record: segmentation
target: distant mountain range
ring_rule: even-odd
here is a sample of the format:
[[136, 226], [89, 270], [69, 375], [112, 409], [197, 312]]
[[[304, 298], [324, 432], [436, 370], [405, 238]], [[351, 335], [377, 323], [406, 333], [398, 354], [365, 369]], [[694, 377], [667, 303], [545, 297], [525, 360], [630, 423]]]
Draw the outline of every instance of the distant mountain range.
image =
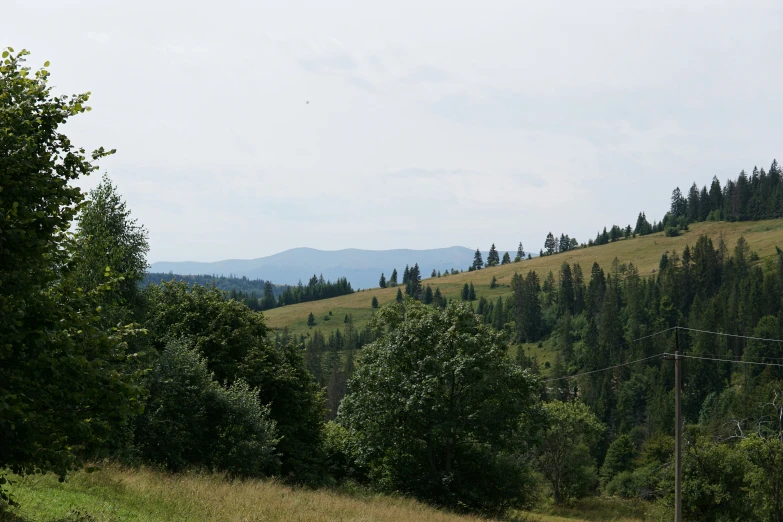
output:
[[[296, 284], [300, 279], [304, 284], [314, 274], [333, 281], [340, 277], [346, 277], [354, 289], [377, 287], [382, 271], [388, 279], [393, 269], [397, 269], [400, 282], [406, 264], [412, 266], [418, 262], [423, 277], [429, 277], [433, 269], [443, 272], [452, 268], [466, 270], [472, 264], [475, 251], [464, 247], [455, 246], [446, 248], [422, 250], [402, 249], [376, 251], [372, 250], [350, 249], [326, 251], [309, 248], [296, 248], [266, 257], [247, 260], [226, 260], [214, 262], [155, 262], [150, 268], [150, 272], [169, 273], [184, 275], [202, 274], [259, 278], [278, 284]], [[508, 253], [513, 257], [517, 254], [515, 250]], [[485, 261], [488, 252], [481, 252]], [[501, 259], [505, 251], [499, 250]]]

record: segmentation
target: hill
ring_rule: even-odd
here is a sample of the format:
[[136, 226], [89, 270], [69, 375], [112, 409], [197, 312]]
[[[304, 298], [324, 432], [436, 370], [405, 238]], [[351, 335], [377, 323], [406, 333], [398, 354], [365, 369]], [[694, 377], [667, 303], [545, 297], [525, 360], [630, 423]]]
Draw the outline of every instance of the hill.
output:
[[[703, 234], [717, 240], [722, 234], [727, 245], [732, 248], [740, 236], [744, 236], [751, 248], [762, 258], [774, 253], [776, 245], [783, 246], [783, 219], [747, 222], [705, 222], [693, 224], [678, 237], [666, 237], [662, 232], [619, 241], [605, 245], [578, 249], [562, 253], [480, 270], [437, 278], [422, 279], [422, 284], [438, 287], [447, 298], [458, 299], [464, 283], [474, 283], [477, 295], [489, 299], [512, 294], [509, 285], [514, 272], [526, 273], [531, 270], [544, 277], [550, 270], [556, 274], [562, 262], [579, 263], [587, 274], [595, 261], [606, 271], [616, 257], [620, 263], [632, 263], [637, 266], [641, 275], [652, 275], [657, 268], [662, 254], [667, 251], [682, 251], [686, 245], [694, 245], [699, 236]], [[381, 305], [395, 300], [397, 288], [373, 288], [349, 295], [315, 302], [282, 307], [265, 312], [268, 325], [276, 329], [289, 328], [289, 332], [296, 335], [308, 335], [318, 328], [329, 331], [342, 326], [342, 319], [345, 314], [352, 314], [355, 327], [364, 328], [372, 313], [371, 300], [374, 295]], [[316, 319], [316, 326], [307, 327], [307, 317], [312, 312]], [[490, 282], [495, 276], [498, 287], [490, 290]], [[337, 319], [325, 321], [325, 316]]]
[[402, 249], [378, 250], [347, 249], [332, 251], [326, 251], [309, 248], [296, 248], [266, 257], [248, 260], [227, 260], [215, 262], [155, 262], [150, 268], [149, 272], [170, 273], [185, 275], [210, 274], [268, 280], [278, 284], [296, 285], [299, 280], [306, 282], [313, 274], [321, 275], [332, 281], [345, 276], [354, 288], [369, 288], [377, 286], [381, 272], [385, 272], [387, 278], [395, 267], [401, 275], [406, 264], [412, 266], [417, 262], [423, 274], [430, 274], [432, 270], [465, 269], [472, 263], [475, 250], [454, 245], [453, 247], [422, 250]]

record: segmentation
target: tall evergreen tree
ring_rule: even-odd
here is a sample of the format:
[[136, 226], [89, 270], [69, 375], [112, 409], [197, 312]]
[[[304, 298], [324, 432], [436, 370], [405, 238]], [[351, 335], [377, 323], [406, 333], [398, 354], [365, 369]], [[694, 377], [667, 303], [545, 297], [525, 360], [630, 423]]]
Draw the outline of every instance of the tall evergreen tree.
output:
[[552, 232], [549, 232], [546, 238], [544, 246], [546, 255], [551, 255], [555, 253], [556, 243]]
[[402, 294], [401, 289], [398, 288], [398, 290], [396, 296], [396, 302], [398, 302], [399, 303], [404, 301], [403, 295]]
[[373, 296], [371, 303], [371, 307], [374, 309], [376, 309], [379, 307], [379, 303], [376, 296]]
[[518, 262], [524, 259], [525, 257], [525, 253], [522, 242], [520, 242], [518, 246], [518, 248], [516, 256], [514, 260], [514, 262]]
[[407, 285], [409, 281], [410, 277], [410, 269], [408, 265], [406, 264], [403, 275], [402, 281], [402, 285]]
[[386, 288], [387, 286], [386, 279], [384, 273], [382, 272], [379, 282], [379, 287], [382, 288]]
[[433, 297], [433, 292], [430, 285], [427, 285], [424, 294], [424, 303], [427, 304], [432, 304], [434, 296]]
[[670, 212], [672, 217], [676, 220], [683, 216], [686, 216], [687, 210], [687, 200], [683, 196], [678, 186], [672, 193], [671, 200]]
[[476, 299], [476, 295], [473, 283], [471, 281], [469, 288], [468, 296], [468, 300], [473, 301]]
[[494, 243], [493, 243], [488, 254], [486, 266], [489, 267], [497, 266], [500, 262], [499, 254], [496, 248]]
[[468, 283], [465, 283], [462, 289], [461, 294], [461, 298], [464, 302], [465, 301], [469, 300], [469, 296], [470, 296]]
[[482, 268], [483, 266], [483, 258], [479, 250], [478, 247], [474, 255], [474, 259], [473, 263], [470, 267], [474, 270], [478, 270]]
[[505, 252], [502, 259], [501, 263], [502, 265], [509, 264], [511, 263], [511, 259], [509, 253], [510, 252]]
[[398, 283], [398, 276], [396, 268], [394, 268], [389, 280], [389, 286], [394, 287], [396, 287]]

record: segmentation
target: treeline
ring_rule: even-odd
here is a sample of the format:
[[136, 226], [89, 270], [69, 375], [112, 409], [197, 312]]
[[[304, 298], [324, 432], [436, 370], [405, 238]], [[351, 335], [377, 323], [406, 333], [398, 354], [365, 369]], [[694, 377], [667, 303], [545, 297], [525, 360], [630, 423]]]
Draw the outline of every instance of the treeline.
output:
[[323, 276], [313, 275], [305, 286], [301, 281], [296, 285], [275, 285], [271, 282], [260, 279], [250, 279], [243, 277], [206, 275], [185, 275], [158, 273], [146, 273], [142, 282], [143, 286], [165, 282], [182, 281], [186, 283], [204, 286], [213, 286], [222, 291], [226, 292], [229, 298], [242, 302], [252, 310], [257, 311], [263, 311], [282, 306], [331, 298], [355, 292], [345, 277], [339, 278], [334, 282], [324, 280]]
[[634, 228], [629, 224], [624, 228], [614, 225], [607, 231], [606, 227], [592, 240], [588, 241], [587, 246], [598, 246], [621, 239], [662, 232], [669, 236], [676, 236], [691, 223], [709, 221], [750, 221], [783, 218], [783, 176], [777, 160], [773, 160], [768, 172], [755, 166], [749, 177], [743, 169], [735, 180], [729, 179], [723, 187], [717, 177], [713, 177], [709, 188], [705, 185], [701, 188], [694, 182], [686, 194], [677, 187], [672, 193], [669, 210], [660, 222], [649, 222], [645, 213], [640, 211]]

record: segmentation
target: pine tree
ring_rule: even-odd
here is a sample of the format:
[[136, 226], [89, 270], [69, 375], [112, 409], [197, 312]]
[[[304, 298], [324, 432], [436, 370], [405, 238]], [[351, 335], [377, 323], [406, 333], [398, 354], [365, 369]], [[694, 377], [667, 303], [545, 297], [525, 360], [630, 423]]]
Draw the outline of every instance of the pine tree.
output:
[[476, 299], [476, 295], [474, 287], [472, 282], [471, 281], [469, 288], [468, 300], [473, 301]]
[[379, 287], [382, 288], [386, 288], [387, 286], [387, 285], [384, 273], [382, 272], [379, 282]]
[[497, 287], [497, 281], [495, 276], [493, 276], [490, 285], [490, 289], [493, 289]]
[[675, 220], [681, 217], [686, 215], [687, 211], [687, 200], [683, 196], [678, 186], [672, 193], [671, 200], [671, 206], [670, 211], [671, 215]]
[[478, 248], [477, 249], [474, 255], [474, 259], [473, 263], [470, 267], [474, 270], [478, 270], [482, 268], [483, 266], [483, 258]]
[[399, 287], [396, 296], [396, 302], [400, 303], [403, 302], [404, 299], [400, 288], [399, 290]]
[[511, 259], [509, 253], [507, 252], [505, 252], [501, 262], [502, 265], [509, 264], [511, 263]]
[[441, 306], [441, 303], [445, 301], [444, 300], [441, 293], [439, 289], [439, 287], [436, 287], [433, 298], [434, 304], [437, 306]]
[[394, 287], [396, 287], [398, 283], [398, 276], [396, 268], [394, 268], [389, 280], [389, 286]]
[[554, 237], [552, 233], [553, 232], [549, 232], [546, 238], [544, 247], [545, 249], [546, 255], [553, 255], [555, 252], [556, 245]]
[[493, 243], [488, 254], [486, 265], [488, 267], [492, 267], [498, 265], [500, 261], [499, 254], [496, 248], [494, 243]]
[[379, 303], [378, 302], [377, 297], [373, 296], [371, 303], [371, 305], [373, 309], [377, 309], [379, 307]]
[[518, 262], [525, 258], [525, 251], [524, 251], [522, 242], [520, 242], [518, 248], [516, 256], [514, 260], [514, 262]]
[[307, 323], [307, 325], [311, 327], [315, 325], [315, 318], [312, 312], [310, 312], [308, 316]]
[[434, 278], [439, 276], [437, 271], [435, 270], [437, 269], [433, 269], [431, 274], [431, 278]]
[[410, 269], [408, 265], [406, 264], [402, 280], [402, 285], [407, 285], [409, 281], [410, 277]]
[[468, 283], [465, 283], [462, 289], [461, 295], [461, 299], [464, 301], [468, 301], [470, 296]]
[[433, 301], [433, 292], [430, 286], [428, 284], [425, 291], [424, 299], [424, 303], [427, 304], [431, 304]]

